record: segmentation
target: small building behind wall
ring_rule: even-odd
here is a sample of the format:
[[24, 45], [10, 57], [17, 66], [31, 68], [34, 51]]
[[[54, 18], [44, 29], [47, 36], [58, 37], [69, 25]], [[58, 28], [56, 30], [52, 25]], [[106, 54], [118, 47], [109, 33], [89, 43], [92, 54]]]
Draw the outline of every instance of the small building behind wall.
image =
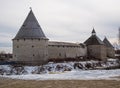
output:
[[0, 53], [0, 62], [5, 61], [10, 61], [12, 58], [12, 54], [7, 53], [9, 54], [4, 53]]

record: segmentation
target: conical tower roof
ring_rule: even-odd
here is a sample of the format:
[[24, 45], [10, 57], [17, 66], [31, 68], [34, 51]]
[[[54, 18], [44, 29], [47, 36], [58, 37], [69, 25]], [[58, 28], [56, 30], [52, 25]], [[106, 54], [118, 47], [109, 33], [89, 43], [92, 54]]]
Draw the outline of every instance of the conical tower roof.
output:
[[92, 35], [96, 35], [95, 29], [93, 27], [92, 34]]
[[[101, 41], [99, 37], [98, 38], [94, 29], [93, 27], [92, 34], [84, 43], [87, 45], [104, 45], [103, 41]], [[94, 35], [94, 33], [95, 33], [95, 34]]]
[[42, 30], [42, 29], [39, 24], [35, 16], [34, 15], [33, 11], [31, 10], [33, 9], [31, 9], [26, 19], [21, 27], [19, 31], [15, 37], [14, 39], [19, 39], [32, 38], [42, 38], [47, 39], [45, 35]]
[[94, 28], [93, 27], [92, 33], [96, 33]]
[[104, 45], [104, 43], [99, 39], [100, 38], [95, 35], [93, 35], [89, 37], [84, 43], [87, 45]]
[[107, 47], [111, 47], [114, 48], [111, 43], [110, 43], [106, 37], [105, 37], [103, 41], [104, 43]]

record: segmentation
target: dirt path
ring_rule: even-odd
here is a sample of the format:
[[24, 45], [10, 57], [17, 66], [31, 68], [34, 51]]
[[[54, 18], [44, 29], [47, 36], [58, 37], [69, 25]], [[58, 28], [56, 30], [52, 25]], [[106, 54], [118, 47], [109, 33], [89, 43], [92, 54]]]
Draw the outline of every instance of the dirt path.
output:
[[0, 88], [120, 88], [120, 81], [110, 80], [55, 80], [39, 81], [32, 81], [28, 80], [30, 81], [20, 80], [16, 80], [4, 78], [0, 78]]

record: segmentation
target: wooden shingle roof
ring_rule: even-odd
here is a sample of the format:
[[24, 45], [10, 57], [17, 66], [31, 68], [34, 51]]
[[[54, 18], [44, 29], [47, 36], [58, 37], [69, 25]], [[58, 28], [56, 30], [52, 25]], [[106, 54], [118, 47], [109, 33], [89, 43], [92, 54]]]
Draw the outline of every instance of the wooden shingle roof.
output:
[[95, 35], [93, 35], [87, 39], [84, 43], [87, 45], [104, 45], [104, 43]]
[[97, 37], [95, 30], [93, 28], [92, 33], [92, 34], [84, 43], [84, 44], [89, 45], [104, 45], [104, 42], [99, 39], [101, 38]]
[[48, 44], [49, 46], [53, 46], [51, 45], [56, 46], [74, 46], [79, 47], [81, 45], [76, 43], [63, 42], [51, 41], [49, 41]]
[[33, 11], [31, 10], [33, 9], [31, 9], [26, 19], [21, 27], [19, 31], [15, 37], [14, 39], [18, 39], [31, 38], [45, 38], [46, 40], [46, 37], [42, 30], [42, 29], [39, 24], [35, 16], [34, 15]]
[[111, 43], [110, 43], [106, 37], [105, 37], [103, 41], [104, 43], [107, 47], [111, 47], [114, 48]]

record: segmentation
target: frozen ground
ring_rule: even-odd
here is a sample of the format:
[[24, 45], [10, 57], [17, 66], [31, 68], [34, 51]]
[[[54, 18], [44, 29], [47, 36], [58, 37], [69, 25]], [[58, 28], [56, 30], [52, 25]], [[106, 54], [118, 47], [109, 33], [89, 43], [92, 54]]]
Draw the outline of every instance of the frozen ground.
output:
[[[74, 80], [72, 79], [79, 80], [93, 80], [91, 79], [98, 80], [102, 79], [109, 80], [113, 79], [116, 80], [120, 80], [116, 78], [113, 78], [119, 76], [120, 78], [120, 69], [106, 70], [101, 70], [99, 69], [113, 66], [119, 66], [119, 62], [113, 59], [109, 59], [106, 63], [102, 62], [94, 61], [90, 61], [76, 62], [72, 62], [56, 63], [49, 63], [45, 65], [41, 66], [27, 66], [15, 67], [11, 65], [0, 65], [0, 77], [6, 77], [14, 79], [32, 80]], [[100, 70], [93, 70], [97, 68]]]
[[18, 79], [29, 80], [94, 80], [92, 79], [97, 80], [103, 79], [108, 80], [119, 80], [115, 78], [112, 77], [119, 76], [120, 76], [120, 69], [115, 69], [117, 70], [87, 70], [83, 71], [83, 70], [76, 71], [72, 71], [62, 72], [64, 73], [60, 72], [54, 73], [38, 74], [34, 74], [20, 75], [9, 75], [11, 76], [4, 75], [0, 77], [6, 77], [14, 79]]

